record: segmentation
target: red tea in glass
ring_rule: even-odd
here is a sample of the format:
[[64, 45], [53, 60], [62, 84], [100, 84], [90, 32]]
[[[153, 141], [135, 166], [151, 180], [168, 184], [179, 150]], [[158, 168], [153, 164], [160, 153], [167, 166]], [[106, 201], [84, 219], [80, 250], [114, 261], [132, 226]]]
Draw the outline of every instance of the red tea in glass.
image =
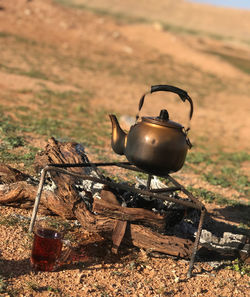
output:
[[31, 263], [33, 268], [37, 270], [46, 271], [54, 271], [57, 267], [57, 263], [61, 255], [62, 245], [62, 240], [63, 234], [59, 231], [47, 228], [43, 228], [38, 225], [35, 229], [34, 233], [34, 238], [31, 256]]

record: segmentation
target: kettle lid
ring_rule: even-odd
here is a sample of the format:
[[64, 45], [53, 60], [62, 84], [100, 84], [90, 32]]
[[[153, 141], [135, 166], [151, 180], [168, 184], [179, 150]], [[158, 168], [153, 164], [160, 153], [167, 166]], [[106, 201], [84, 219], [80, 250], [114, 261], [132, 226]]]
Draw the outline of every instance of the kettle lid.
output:
[[162, 109], [160, 112], [160, 115], [156, 117], [142, 117], [142, 121], [145, 121], [154, 124], [168, 127], [172, 128], [181, 129], [184, 127], [182, 125], [176, 122], [169, 120], [169, 115], [167, 110], [166, 109]]

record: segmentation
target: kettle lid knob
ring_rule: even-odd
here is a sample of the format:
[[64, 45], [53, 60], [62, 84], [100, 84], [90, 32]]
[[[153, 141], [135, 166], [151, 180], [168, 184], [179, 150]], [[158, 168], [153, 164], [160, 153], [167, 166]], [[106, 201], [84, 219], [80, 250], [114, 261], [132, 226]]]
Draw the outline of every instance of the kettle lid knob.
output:
[[162, 109], [160, 112], [160, 114], [158, 118], [161, 120], [163, 120], [168, 121], [169, 119], [169, 114], [167, 110], [166, 109]]

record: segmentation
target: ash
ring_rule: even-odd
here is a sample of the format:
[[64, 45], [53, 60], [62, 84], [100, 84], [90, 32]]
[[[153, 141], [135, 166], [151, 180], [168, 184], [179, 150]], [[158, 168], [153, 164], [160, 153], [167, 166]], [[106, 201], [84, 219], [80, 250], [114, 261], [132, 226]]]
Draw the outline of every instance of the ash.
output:
[[[172, 235], [185, 238], [195, 239], [200, 217], [200, 213], [198, 210], [191, 208], [186, 209], [185, 207], [179, 204], [150, 197], [125, 191], [119, 189], [115, 194], [121, 205], [134, 208], [142, 208], [147, 209], [165, 216], [166, 218], [166, 229], [164, 234], [168, 235]], [[204, 223], [200, 239], [201, 246], [211, 251], [215, 251], [216, 253], [230, 256], [234, 256], [240, 253], [248, 256], [250, 252], [250, 244], [249, 236], [242, 234], [238, 234], [239, 230], [230, 225], [218, 222], [207, 216]], [[92, 210], [93, 196], [101, 200], [101, 191], [104, 185], [93, 182], [84, 180], [80, 184], [76, 185], [82, 198], [91, 212]], [[151, 189], [159, 189], [167, 186], [156, 177], [153, 177], [151, 184]], [[147, 181], [142, 179], [137, 178], [136, 188], [142, 189], [146, 189]], [[182, 199], [176, 192], [171, 193], [172, 198]], [[96, 174], [95, 168], [90, 174]], [[86, 195], [86, 193], [92, 193], [92, 195]]]

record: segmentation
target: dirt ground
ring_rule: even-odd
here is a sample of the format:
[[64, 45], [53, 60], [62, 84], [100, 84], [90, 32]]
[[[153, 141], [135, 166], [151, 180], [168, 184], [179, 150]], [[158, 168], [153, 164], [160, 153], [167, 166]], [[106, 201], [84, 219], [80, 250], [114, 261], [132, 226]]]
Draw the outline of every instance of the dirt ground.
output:
[[[70, 91], [81, 92], [87, 88], [95, 94], [87, 107], [94, 111], [98, 108], [108, 109], [120, 115], [136, 116], [139, 97], [154, 84], [174, 84], [188, 91], [194, 102], [195, 110], [191, 125], [191, 137], [197, 146], [202, 145], [209, 150], [219, 149], [228, 152], [249, 151], [250, 101], [250, 59], [249, 32], [249, 12], [226, 10], [227, 20], [221, 19], [223, 11], [209, 6], [210, 15], [213, 21], [204, 19], [198, 28], [198, 4], [188, 4], [184, 1], [177, 1], [182, 13], [175, 18], [169, 16], [170, 29], [166, 31], [162, 20], [168, 19], [164, 12], [164, 2], [170, 5], [171, 1], [160, 1], [161, 14], [157, 13], [152, 1], [143, 1], [141, 9], [136, 5], [129, 16], [134, 18], [123, 17], [130, 10], [116, 2], [108, 15], [106, 11], [108, 1], [93, 1], [91, 10], [63, 6], [51, 0], [16, 0], [0, 1], [0, 37], [10, 36], [5, 43], [0, 38], [0, 104], [10, 108], [10, 113], [14, 118], [13, 107], [21, 105], [36, 109], [30, 102], [30, 90], [40, 90], [45, 87], [54, 91]], [[118, 258], [110, 254], [110, 244], [100, 239], [93, 244], [93, 250], [97, 255], [91, 256], [88, 263], [80, 263], [66, 265], [51, 273], [32, 271], [29, 264], [31, 238], [25, 232], [27, 224], [0, 226], [0, 296], [161, 296], [249, 296], [250, 277], [228, 268], [223, 264], [216, 266], [215, 262], [196, 262], [193, 279], [186, 279], [188, 261], [152, 257], [142, 250], [124, 248]], [[188, 105], [179, 102], [175, 96], [163, 93], [150, 95], [141, 112], [150, 116], [158, 114], [160, 109], [166, 106], [176, 122], [181, 122], [187, 127]], [[0, 206], [0, 217], [28, 218], [31, 214], [30, 210], [15, 209], [5, 206]], [[205, 187], [214, 188], [198, 178], [197, 174], [184, 171], [177, 175], [185, 186], [197, 183]], [[188, 23], [186, 28], [191, 31], [196, 27], [199, 33], [175, 32], [175, 26], [185, 24], [183, 15], [186, 8], [193, 23]], [[31, 134], [28, 141], [42, 149], [48, 139]], [[30, 64], [47, 74], [46, 80], [38, 75], [23, 75], [30, 70]], [[235, 194], [233, 189], [220, 189], [227, 198]], [[212, 212], [215, 208], [219, 212], [221, 206], [211, 204], [207, 208]], [[78, 230], [83, 239], [92, 237], [83, 230]], [[244, 171], [249, 175], [249, 162], [244, 164]], [[216, 34], [217, 23], [219, 38], [212, 38], [211, 34]], [[231, 38], [224, 33], [231, 28]], [[238, 22], [228, 24], [230, 17]], [[81, 67], [76, 62], [82, 56]], [[74, 0], [74, 4], [87, 4]], [[105, 144], [109, 150], [109, 138]], [[139, 22], [141, 17], [148, 20]], [[35, 47], [34, 51], [30, 51], [31, 46]]]

